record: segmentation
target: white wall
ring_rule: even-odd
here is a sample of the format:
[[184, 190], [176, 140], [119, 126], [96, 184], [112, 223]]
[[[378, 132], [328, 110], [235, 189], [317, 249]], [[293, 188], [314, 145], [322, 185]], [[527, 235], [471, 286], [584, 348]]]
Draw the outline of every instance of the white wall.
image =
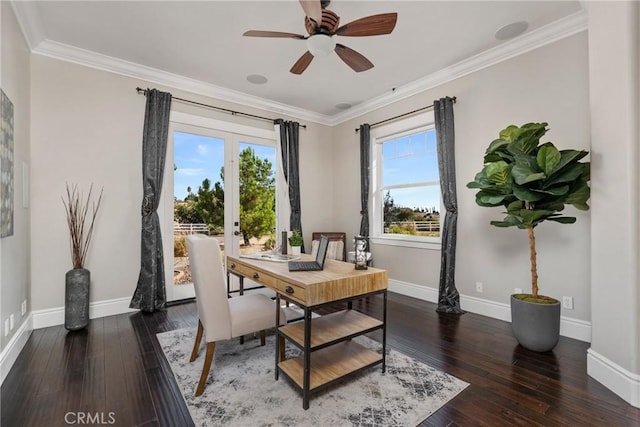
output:
[[306, 122], [308, 128], [300, 131], [300, 170], [301, 204], [302, 224], [306, 251], [311, 252], [311, 233], [315, 231], [334, 231], [334, 213], [336, 206], [333, 196], [334, 185], [338, 185], [332, 173], [334, 155], [332, 142], [333, 138], [332, 128], [311, 122]]
[[639, 228], [640, 212], [638, 207], [640, 186], [638, 169], [640, 161], [639, 141], [640, 133], [638, 121], [640, 114], [640, 8], [636, 2], [619, 2], [611, 3], [585, 2], [589, 23], [590, 83], [593, 157], [592, 178], [593, 220], [591, 232], [592, 238], [592, 345], [589, 350], [588, 373], [635, 406], [640, 407], [640, 312], [639, 269], [640, 243]]
[[[78, 183], [85, 189], [92, 183], [99, 188], [104, 187], [103, 203], [97, 217], [92, 244], [86, 264], [92, 275], [90, 294], [92, 303], [131, 297], [136, 287], [140, 262], [140, 206], [142, 194], [141, 171], [141, 142], [144, 114], [145, 98], [134, 91], [136, 87], [157, 87], [153, 84], [45, 57], [34, 55], [32, 61], [32, 281], [33, 309], [37, 311], [60, 308], [64, 303], [64, 275], [71, 267], [68, 232], [61, 197], [65, 190], [65, 182]], [[309, 245], [312, 227], [320, 227], [326, 216], [319, 207], [325, 207], [332, 212], [332, 178], [329, 173], [322, 181], [317, 179], [322, 165], [331, 164], [330, 128], [307, 122], [308, 128], [300, 130], [302, 219]], [[173, 109], [253, 126], [272, 128], [272, 124], [201, 109], [174, 102]], [[158, 87], [180, 97], [273, 118], [273, 113], [252, 109], [169, 89]]]
[[[21, 316], [21, 304], [30, 295], [29, 276], [29, 209], [23, 208], [23, 188], [27, 183], [23, 182], [23, 163], [29, 164], [30, 116], [30, 83], [29, 79], [30, 53], [14, 15], [12, 8], [8, 2], [1, 2], [2, 13], [1, 30], [1, 75], [0, 86], [13, 104], [14, 110], [14, 235], [0, 239], [0, 318], [1, 322], [0, 347], [4, 362], [8, 345], [25, 323], [28, 315]], [[4, 336], [4, 322], [12, 313], [14, 317], [14, 328], [8, 336]]]
[[[334, 158], [336, 226], [352, 235], [359, 231], [359, 183], [357, 162], [359, 158], [358, 135], [353, 130], [363, 123], [371, 123], [432, 104], [433, 100], [445, 96], [455, 96], [456, 168], [459, 212], [458, 221], [458, 246], [456, 264], [456, 284], [463, 297], [471, 297], [506, 305], [515, 287], [527, 289], [530, 285], [528, 236], [519, 229], [499, 229], [488, 224], [490, 220], [502, 218], [500, 208], [481, 208], [475, 204], [475, 192], [465, 186], [482, 167], [483, 154], [489, 143], [498, 137], [498, 132], [509, 124], [519, 125], [534, 121], [547, 121], [550, 129], [547, 138], [560, 148], [590, 149], [589, 122], [587, 36], [584, 32], [469, 75], [337, 126], [334, 130]], [[590, 214], [569, 208], [567, 214], [578, 217], [575, 225], [544, 224], [536, 229], [540, 289], [542, 293], [558, 298], [565, 296], [574, 296], [574, 310], [563, 310], [563, 316], [590, 322]], [[391, 280], [428, 288], [424, 293], [432, 295], [439, 285], [440, 251], [377, 245], [372, 245], [375, 266], [388, 269]], [[474, 286], [477, 281], [484, 282], [484, 293], [477, 293]], [[353, 182], [354, 186], [344, 186], [345, 182]]]

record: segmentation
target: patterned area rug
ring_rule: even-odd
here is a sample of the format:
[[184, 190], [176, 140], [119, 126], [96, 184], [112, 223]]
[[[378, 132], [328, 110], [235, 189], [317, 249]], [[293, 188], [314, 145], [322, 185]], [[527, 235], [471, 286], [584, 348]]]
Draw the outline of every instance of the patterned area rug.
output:
[[[242, 346], [237, 338], [216, 344], [215, 357], [204, 393], [196, 398], [193, 394], [201, 373], [205, 352], [202, 344], [199, 356], [192, 364], [188, 362], [195, 337], [195, 328], [159, 333], [157, 337], [178, 383], [195, 424], [199, 426], [383, 426], [415, 426], [464, 389], [469, 384], [393, 350], [387, 350], [386, 373], [382, 374], [380, 365], [375, 366], [336, 385], [311, 396], [309, 410], [303, 410], [301, 393], [282, 373], [278, 381], [274, 380], [275, 336], [267, 336], [267, 344], [261, 348], [258, 339], [246, 339]], [[380, 350], [382, 345], [366, 337], [356, 337], [359, 343]], [[287, 343], [287, 358], [297, 355], [299, 350]]]

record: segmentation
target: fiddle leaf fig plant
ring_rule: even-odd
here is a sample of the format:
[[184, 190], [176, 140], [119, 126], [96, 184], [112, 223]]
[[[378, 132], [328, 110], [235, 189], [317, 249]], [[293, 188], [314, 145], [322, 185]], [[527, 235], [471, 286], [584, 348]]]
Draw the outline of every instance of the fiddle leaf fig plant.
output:
[[564, 224], [573, 224], [577, 218], [561, 214], [566, 205], [571, 205], [580, 210], [589, 210], [587, 202], [590, 197], [590, 162], [581, 161], [589, 152], [582, 150], [559, 150], [550, 142], [541, 144], [540, 141], [547, 131], [548, 123], [542, 123], [530, 123], [520, 126], [511, 125], [499, 132], [499, 139], [492, 141], [485, 153], [483, 168], [466, 187], [478, 190], [475, 201], [479, 206], [490, 207], [503, 206], [506, 210], [504, 220], [489, 222], [496, 227], [516, 227], [527, 230], [529, 239], [531, 270], [531, 296], [534, 301], [541, 302], [554, 299], [538, 295], [538, 278], [534, 228], [546, 220]]

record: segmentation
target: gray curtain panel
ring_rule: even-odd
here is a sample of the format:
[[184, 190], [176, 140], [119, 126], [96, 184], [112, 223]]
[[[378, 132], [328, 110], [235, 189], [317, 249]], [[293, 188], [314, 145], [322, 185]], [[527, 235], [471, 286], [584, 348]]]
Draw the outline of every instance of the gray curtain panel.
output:
[[370, 125], [368, 124], [361, 125], [359, 130], [360, 140], [360, 169], [361, 191], [361, 213], [360, 235], [367, 237], [369, 236], [369, 221], [368, 202], [369, 198], [370, 168]]
[[460, 308], [460, 297], [455, 285], [455, 262], [457, 231], [457, 200], [456, 189], [455, 156], [454, 148], [455, 144], [453, 100], [450, 96], [434, 101], [435, 126], [437, 138], [437, 150], [441, 190], [444, 206], [446, 213], [441, 238], [441, 265], [437, 312], [461, 314], [465, 312]]
[[142, 165], [143, 179], [143, 197], [141, 211], [142, 218], [141, 245], [141, 267], [137, 287], [130, 303], [130, 308], [139, 309], [146, 312], [152, 312], [165, 307], [166, 297], [162, 239], [157, 211], [162, 187], [167, 145], [171, 99], [171, 94], [153, 89], [146, 91], [146, 106], [143, 136], [143, 161]]
[[[299, 229], [302, 234], [300, 195], [299, 174], [299, 123], [278, 119], [274, 122], [279, 125], [284, 175], [288, 185], [290, 204], [291, 209], [290, 218], [290, 226], [291, 230]], [[300, 250], [305, 253], [304, 241]]]

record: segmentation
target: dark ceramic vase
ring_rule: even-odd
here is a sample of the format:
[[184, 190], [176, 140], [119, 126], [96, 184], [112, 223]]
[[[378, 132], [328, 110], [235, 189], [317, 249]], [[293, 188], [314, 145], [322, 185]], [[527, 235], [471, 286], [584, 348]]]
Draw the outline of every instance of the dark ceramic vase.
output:
[[553, 304], [542, 304], [524, 301], [518, 299], [511, 295], [511, 302], [512, 330], [515, 337], [521, 346], [537, 352], [546, 352], [552, 350], [557, 344], [559, 340], [560, 322], [561, 307], [559, 301]]
[[90, 271], [81, 267], [80, 269], [73, 269], [67, 272], [65, 278], [65, 328], [70, 331], [80, 330], [86, 327], [89, 322], [89, 299]]

